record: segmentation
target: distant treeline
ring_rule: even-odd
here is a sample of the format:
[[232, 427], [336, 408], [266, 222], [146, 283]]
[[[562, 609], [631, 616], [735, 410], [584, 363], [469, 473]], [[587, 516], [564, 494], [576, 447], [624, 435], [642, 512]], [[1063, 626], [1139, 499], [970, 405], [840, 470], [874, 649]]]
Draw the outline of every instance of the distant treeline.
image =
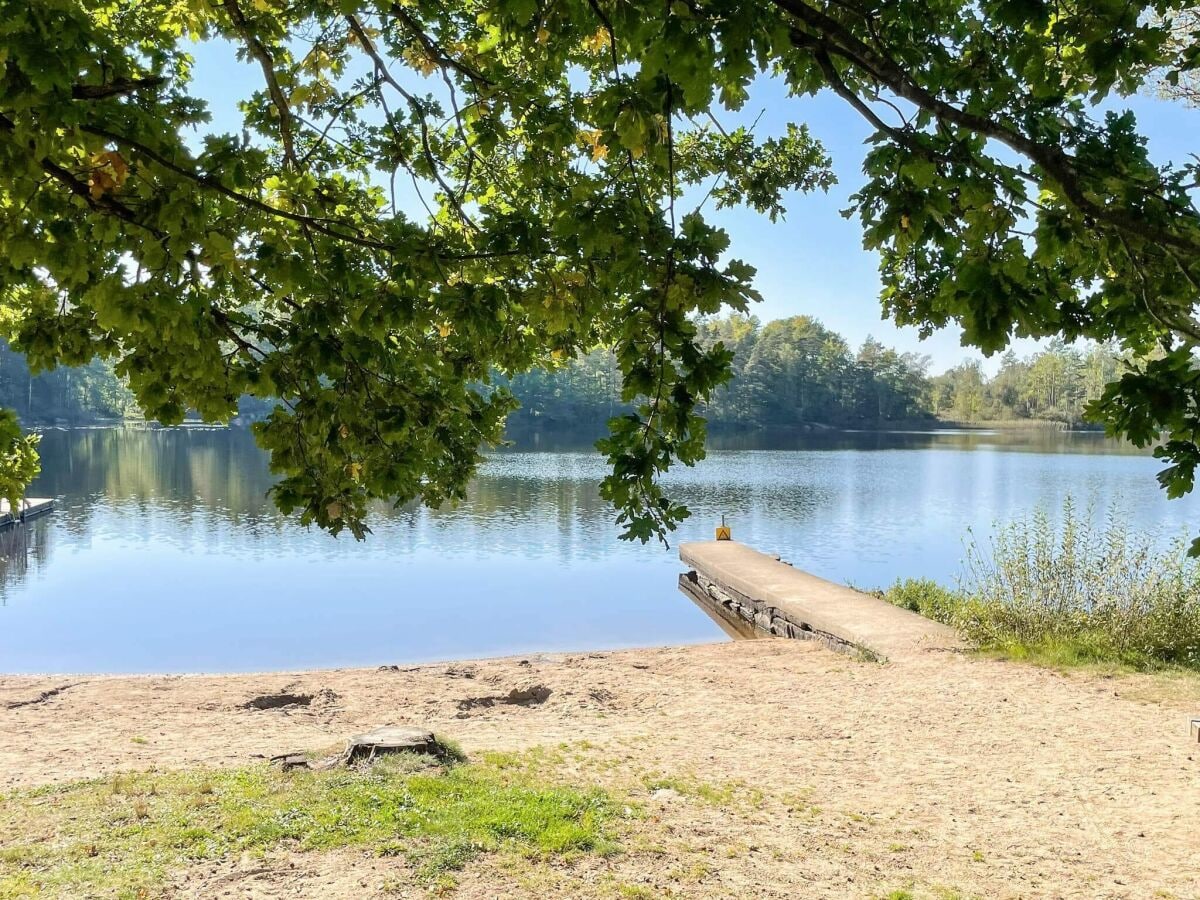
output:
[[[926, 374], [928, 359], [916, 354], [897, 352], [869, 339], [855, 352], [843, 338], [805, 315], [763, 324], [753, 317], [731, 316], [699, 322], [701, 343], [709, 346], [719, 341], [734, 352], [734, 379], [719, 391], [704, 412], [712, 425], [737, 427], [848, 426], [933, 418], [928, 403], [930, 384]], [[600, 423], [625, 409], [620, 398], [620, 376], [611, 353], [595, 350], [552, 373], [536, 371], [514, 378], [510, 386], [522, 404], [514, 419], [519, 424], [558, 426]]]
[[[734, 352], [734, 379], [719, 390], [704, 412], [713, 426], [743, 429], [771, 427], [880, 427], [938, 419], [958, 422], [1040, 420], [1076, 427], [1081, 424], [1085, 405], [1122, 371], [1122, 358], [1111, 346], [1099, 345], [1080, 350], [1057, 342], [1025, 359], [1007, 352], [995, 377], [986, 378], [981, 362], [967, 361], [939, 375], [929, 376], [929, 357], [889, 349], [870, 337], [856, 350], [842, 337], [809, 316], [798, 316], [762, 324], [754, 317], [732, 315], [698, 322], [700, 339], [706, 346], [721, 341]], [[136, 403], [110, 365], [98, 360], [88, 366], [31, 376], [22, 356], [0, 343], [0, 405], [15, 409], [26, 423], [61, 421], [75, 423], [137, 416]], [[515, 377], [509, 384], [523, 406], [512, 418], [515, 428], [601, 429], [607, 419], [628, 409], [620, 398], [620, 375], [612, 353], [597, 349], [551, 372], [539, 370]], [[249, 419], [268, 412], [271, 404], [247, 400], [241, 413]]]
[[1043, 351], [1022, 359], [1010, 350], [1001, 359], [1000, 370], [990, 379], [985, 376], [980, 362], [967, 361], [930, 380], [931, 388], [929, 409], [940, 418], [968, 422], [1029, 419], [1055, 422], [1071, 427], [1082, 425], [1086, 405], [1101, 396], [1105, 385], [1119, 377], [1126, 368], [1121, 354], [1111, 345], [1092, 345], [1083, 350], [1068, 346], [1057, 340]]
[[14, 409], [25, 424], [38, 424], [61, 421], [77, 424], [109, 419], [123, 419], [137, 412], [131, 393], [107, 362], [97, 359], [85, 367], [69, 368], [65, 367], [33, 375], [30, 371], [23, 355], [10, 349], [6, 343], [0, 341], [0, 407]]
[[[1110, 346], [1100, 345], [1081, 350], [1056, 342], [1043, 351], [1021, 359], [1011, 351], [1002, 358], [1000, 370], [991, 380], [984, 375], [982, 363], [970, 360], [937, 376], [930, 376], [928, 356], [899, 352], [869, 338], [855, 351], [845, 339], [806, 315], [761, 324], [756, 318], [736, 315], [700, 322], [700, 338], [707, 345], [720, 341], [734, 352], [734, 379], [719, 391], [705, 413], [715, 427], [876, 427], [938, 419], [960, 422], [1042, 420], [1077, 428], [1082, 422], [1083, 408], [1122, 372], [1122, 357]], [[535, 372], [514, 378], [511, 387], [523, 405], [514, 418], [518, 424], [560, 427], [600, 423], [622, 411], [619, 374], [611, 353], [594, 351], [551, 373]]]
[[[97, 358], [87, 365], [79, 367], [60, 367], [51, 371], [32, 374], [23, 355], [12, 350], [5, 341], [0, 340], [0, 408], [12, 408], [26, 425], [55, 424], [82, 424], [143, 418], [131, 392], [114, 370], [111, 362]], [[239, 405], [242, 417], [251, 418], [269, 413], [272, 404], [246, 396]]]

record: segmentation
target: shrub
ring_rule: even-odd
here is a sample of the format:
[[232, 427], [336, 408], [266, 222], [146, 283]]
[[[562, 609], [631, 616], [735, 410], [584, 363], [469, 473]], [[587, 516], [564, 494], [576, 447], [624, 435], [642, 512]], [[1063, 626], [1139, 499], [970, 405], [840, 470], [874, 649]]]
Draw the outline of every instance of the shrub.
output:
[[1188, 556], [1183, 538], [1164, 546], [1155, 533], [1132, 535], [1124, 523], [1111, 519], [1098, 526], [1091, 514], [1079, 515], [1069, 498], [1064, 504], [1061, 521], [1057, 526], [1044, 511], [996, 528], [986, 549], [971, 538], [958, 590], [949, 590], [925, 579], [897, 583], [885, 595], [892, 602], [958, 628], [983, 648], [1003, 650], [1015, 655], [1037, 655], [1061, 662], [1114, 661], [1140, 668], [1174, 665], [1200, 669], [1200, 562]]
[[884, 594], [885, 598], [896, 605], [942, 623], [957, 625], [956, 617], [964, 599], [960, 593], [945, 587], [930, 579], [910, 579], [902, 581], [898, 581]]

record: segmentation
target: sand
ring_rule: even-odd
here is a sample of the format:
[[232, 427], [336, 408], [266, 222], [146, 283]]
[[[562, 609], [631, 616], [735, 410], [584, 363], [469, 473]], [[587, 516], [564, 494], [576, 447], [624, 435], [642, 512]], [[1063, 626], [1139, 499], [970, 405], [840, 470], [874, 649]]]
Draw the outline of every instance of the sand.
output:
[[[763, 640], [690, 647], [587, 654], [562, 654], [388, 669], [218, 676], [0, 677], [0, 791], [155, 767], [240, 766], [283, 752], [331, 747], [357, 731], [384, 724], [420, 724], [455, 739], [470, 752], [561, 745], [584, 748], [579, 776], [626, 790], [647, 814], [622, 855], [513, 872], [486, 860], [467, 868], [456, 897], [877, 897], [902, 888], [919, 896], [1132, 898], [1200, 896], [1200, 747], [1189, 734], [1189, 718], [1200, 715], [1200, 680], [1070, 674], [947, 652], [887, 665], [860, 661], [805, 641]], [[171, 893], [180, 897], [313, 898], [423, 896], [402, 863], [344, 851], [331, 854], [282, 853], [265, 860], [236, 860], [183, 873]], [[740, 786], [730, 803], [714, 803], [647, 784], [656, 775]], [[262, 710], [245, 707], [256, 696], [278, 692], [312, 694], [309, 706]], [[550, 689], [541, 703], [481, 705], [469, 702], [535, 686]]]

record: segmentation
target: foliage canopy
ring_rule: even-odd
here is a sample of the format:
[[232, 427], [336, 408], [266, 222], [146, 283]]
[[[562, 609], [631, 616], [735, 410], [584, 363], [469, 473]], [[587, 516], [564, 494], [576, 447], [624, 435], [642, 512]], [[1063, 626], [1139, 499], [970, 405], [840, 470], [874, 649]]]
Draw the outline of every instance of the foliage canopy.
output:
[[[1159, 79], [1189, 78], [1200, 66], [1200, 42], [1179, 29], [1176, 3], [1107, 0], [1071, 5], [1033, 0], [898, 2], [799, 0], [453, 0], [0, 0], [0, 307], [15, 344], [39, 367], [113, 357], [147, 415], [174, 423], [190, 408], [215, 421], [231, 416], [242, 393], [281, 401], [256, 433], [281, 477], [274, 500], [305, 522], [362, 536], [371, 499], [443, 501], [461, 495], [484, 446], [497, 442], [513, 399], [488, 378], [548, 366], [598, 345], [614, 346], [632, 415], [615, 419], [601, 447], [613, 466], [602, 487], [630, 538], [661, 536], [687, 514], [661, 492], [657, 478], [674, 460], [690, 464], [703, 455], [704, 423], [695, 410], [729, 375], [730, 352], [698, 342], [694, 315], [745, 309], [754, 296], [751, 267], [728, 256], [729, 238], [680, 202], [687, 185], [778, 218], [786, 191], [821, 189], [833, 180], [825, 152], [800, 123], [768, 141], [719, 125], [720, 113], [745, 103], [752, 79], [769, 71], [800, 95], [832, 89], [876, 128], [853, 209], [882, 262], [885, 308], [896, 321], [931, 329], [957, 322], [967, 342], [993, 353], [1016, 335], [1114, 340], [1145, 361], [1112, 385], [1092, 410], [1115, 432], [1146, 443], [1169, 431], [1163, 480], [1174, 494], [1190, 489], [1200, 449], [1194, 345], [1200, 340], [1199, 166], [1154, 166], [1131, 116], [1105, 101]], [[261, 86], [244, 104], [241, 134], [209, 132], [202, 86], [191, 81], [194, 41], [227, 41], [261, 70]]]

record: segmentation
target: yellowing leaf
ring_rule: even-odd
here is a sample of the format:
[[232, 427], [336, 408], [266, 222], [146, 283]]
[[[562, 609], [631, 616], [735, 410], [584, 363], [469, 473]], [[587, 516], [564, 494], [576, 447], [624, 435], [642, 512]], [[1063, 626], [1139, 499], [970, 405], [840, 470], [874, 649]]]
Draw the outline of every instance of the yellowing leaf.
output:
[[451, 325], [446, 323], [444, 323], [438, 326], [438, 330], [441, 337], [446, 338], [452, 333], [453, 329]]
[[101, 169], [93, 172], [89, 178], [89, 190], [90, 196], [94, 199], [99, 199], [108, 193], [112, 191], [115, 185], [110, 175], [105, 171]]
[[669, 137], [669, 131], [666, 117], [662, 115], [655, 115], [652, 120], [655, 130], [656, 139], [658, 143], [666, 143]]
[[582, 45], [589, 51], [595, 53], [602, 52], [608, 48], [610, 43], [610, 37], [608, 32], [605, 28], [601, 27], [595, 33], [584, 40]]
[[121, 155], [115, 151], [108, 151], [101, 155], [105, 163], [112, 171], [114, 180], [119, 188], [124, 183], [128, 175], [128, 165]]
[[606, 145], [597, 142], [592, 148], [591, 158], [593, 162], [597, 162], [602, 159], [606, 158], [608, 154], [608, 148]]
[[411, 46], [403, 52], [403, 56], [407, 63], [426, 77], [430, 75], [438, 69], [438, 62], [421, 49], [415, 46]]
[[119, 191], [128, 178], [129, 168], [123, 157], [117, 151], [105, 151], [93, 155], [91, 159], [92, 169], [88, 180], [89, 192], [93, 199], [98, 199], [105, 195]]

